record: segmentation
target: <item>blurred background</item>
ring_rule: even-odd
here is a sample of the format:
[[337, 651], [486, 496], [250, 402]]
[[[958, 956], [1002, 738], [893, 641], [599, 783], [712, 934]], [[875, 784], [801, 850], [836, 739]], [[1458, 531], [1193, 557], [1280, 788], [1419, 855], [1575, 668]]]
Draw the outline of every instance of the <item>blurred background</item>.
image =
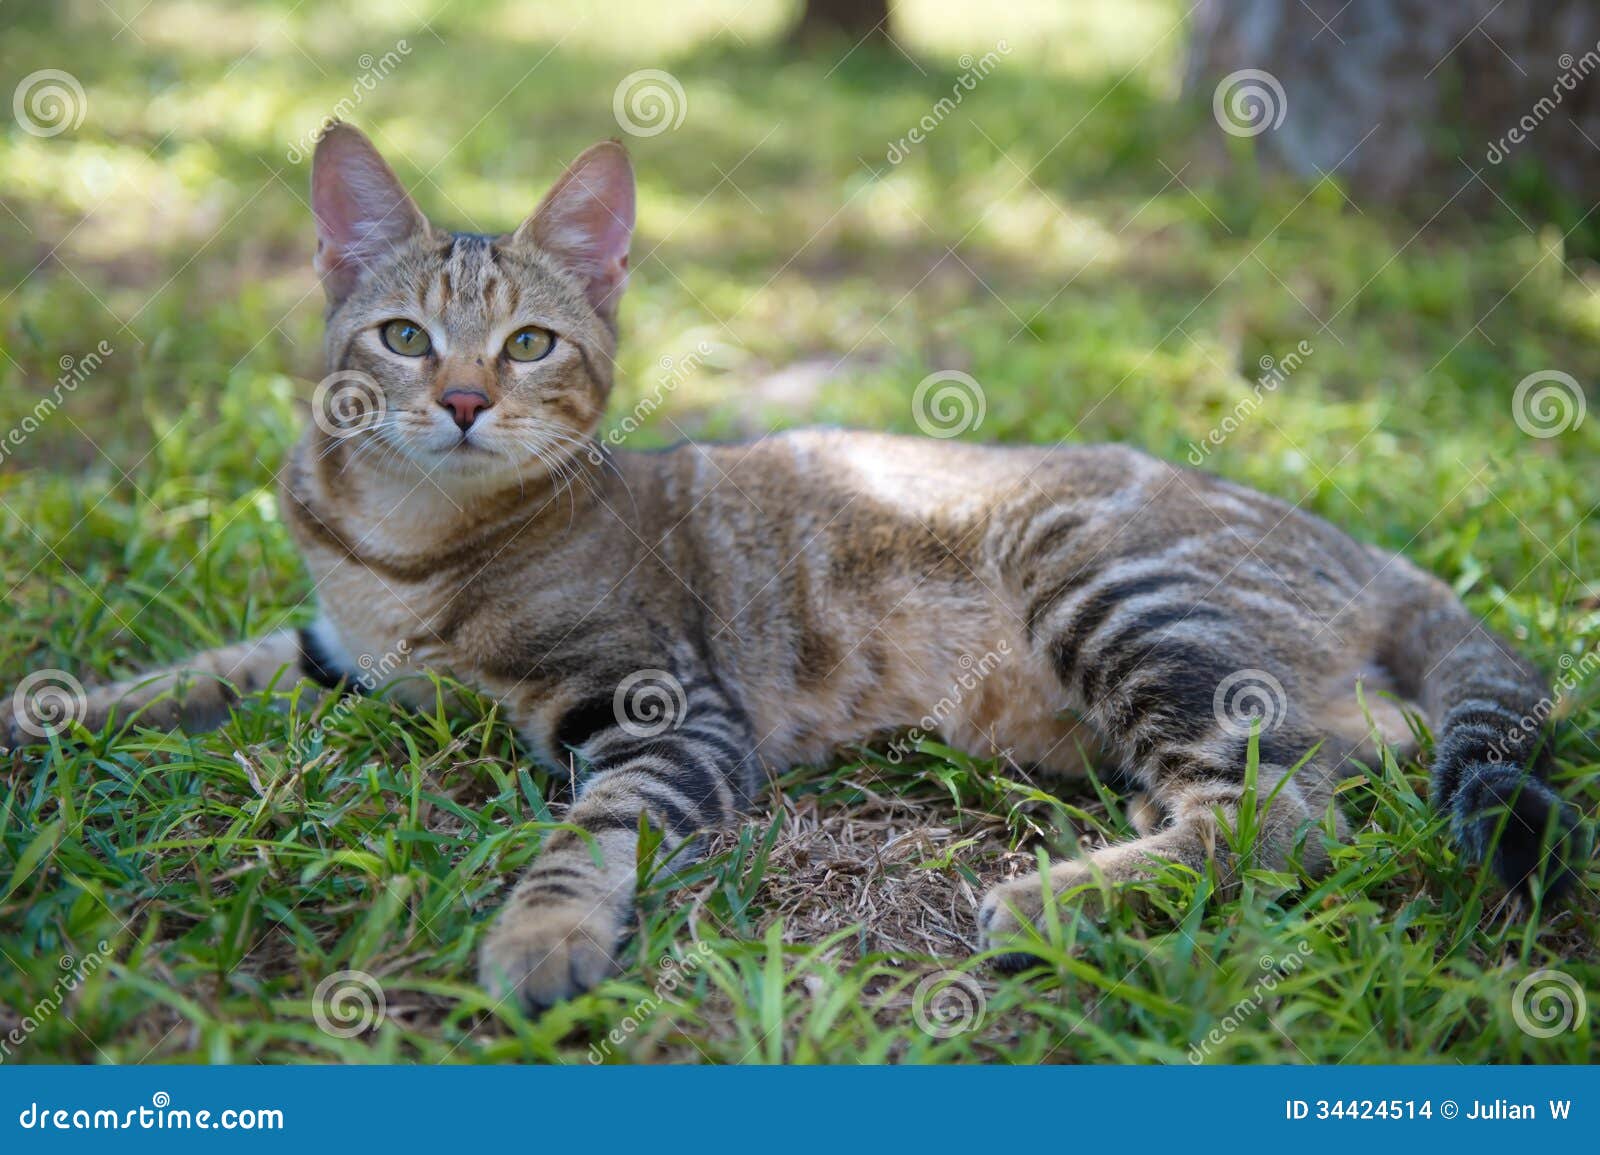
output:
[[[1600, 4], [1570, 0], [1016, 0], [1012, 3], [556, 0], [0, 0], [0, 303], [0, 693], [37, 671], [96, 681], [309, 616], [308, 584], [275, 509], [275, 477], [325, 371], [307, 184], [315, 137], [336, 116], [370, 133], [435, 222], [478, 232], [514, 228], [578, 150], [603, 137], [626, 142], [638, 172], [640, 206], [610, 439], [637, 448], [825, 422], [990, 441], [1122, 440], [1256, 486], [1434, 569], [1552, 677], [1559, 787], [1592, 818], [1600, 801], [1600, 417], [1592, 412], [1600, 366]], [[1316, 950], [1273, 1010], [1204, 1052], [1206, 1061], [1592, 1061], [1590, 1027], [1532, 1032], [1509, 995], [1531, 967], [1557, 965], [1595, 989], [1596, 891], [1539, 925], [1505, 919], [1480, 875], [1462, 871], [1421, 798], [1425, 770], [1396, 768], [1340, 794], [1354, 833], [1338, 875], [1295, 900], [1183, 905], [1181, 934], [1149, 933], [1124, 911], [1049, 983], [979, 974], [990, 1002], [983, 1031], [934, 1039], [905, 1014], [913, 959], [966, 954], [983, 884], [1069, 842], [1125, 835], [1115, 803], [1080, 784], [1060, 802], [968, 759], [859, 752], [781, 783], [767, 814], [703, 864], [692, 901], [659, 884], [644, 896], [638, 960], [709, 934], [717, 954], [697, 981], [717, 997], [658, 1017], [623, 1050], [632, 1057], [856, 1061], [879, 1058], [1193, 1062], [1288, 941]], [[533, 1025], [483, 1002], [472, 980], [474, 944], [502, 885], [534, 852], [548, 781], [529, 772], [489, 702], [452, 723], [364, 698], [330, 727], [251, 699], [219, 735], [124, 731], [0, 760], [0, 1030], [53, 995], [73, 959], [111, 957], [109, 969], [29, 1038], [23, 1057], [142, 1060], [571, 1058], [629, 1018], [646, 981], [626, 977]], [[381, 978], [390, 1000], [382, 1029], [357, 1039], [318, 1030], [323, 984], [352, 967]]]
[[[996, 5], [715, 0], [679, 5], [512, 0], [317, 3], [172, 0], [6, 0], [0, 51], [11, 116], [0, 137], [0, 565], [24, 625], [0, 639], [0, 666], [15, 675], [40, 650], [90, 655], [102, 667], [240, 632], [255, 614], [294, 607], [302, 580], [272, 513], [273, 476], [323, 369], [307, 195], [309, 155], [321, 126], [341, 115], [369, 132], [436, 222], [483, 232], [514, 228], [576, 151], [600, 137], [625, 140], [639, 170], [640, 220], [624, 326], [618, 413], [630, 413], [629, 442], [744, 436], [807, 421], [917, 430], [912, 392], [930, 372], [962, 371], [979, 384], [982, 408], [956, 432], [984, 440], [1123, 439], [1251, 481], [1455, 573], [1497, 568], [1505, 588], [1591, 537], [1596, 424], [1580, 420], [1600, 357], [1596, 197], [1599, 18], [1594, 4], [1117, 0]], [[1570, 427], [1554, 438], [1524, 434], [1512, 408], [1519, 381], [1553, 371], [1534, 391]], [[1465, 500], [1507, 534], [1495, 557], [1476, 557], [1472, 538], [1430, 532], [1466, 515]], [[1506, 515], [1507, 489], [1473, 477], [1514, 462], [1538, 495]]]

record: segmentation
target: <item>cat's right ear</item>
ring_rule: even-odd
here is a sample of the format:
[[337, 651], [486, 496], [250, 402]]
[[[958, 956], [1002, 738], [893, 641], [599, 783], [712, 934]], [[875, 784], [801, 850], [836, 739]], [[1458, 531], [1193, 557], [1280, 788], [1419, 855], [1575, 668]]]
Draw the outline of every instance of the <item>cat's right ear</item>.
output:
[[338, 123], [329, 128], [317, 145], [312, 164], [312, 206], [317, 226], [318, 243], [314, 264], [332, 305], [348, 296], [364, 268], [412, 235], [427, 228], [427, 222], [394, 173], [364, 134], [349, 125]]

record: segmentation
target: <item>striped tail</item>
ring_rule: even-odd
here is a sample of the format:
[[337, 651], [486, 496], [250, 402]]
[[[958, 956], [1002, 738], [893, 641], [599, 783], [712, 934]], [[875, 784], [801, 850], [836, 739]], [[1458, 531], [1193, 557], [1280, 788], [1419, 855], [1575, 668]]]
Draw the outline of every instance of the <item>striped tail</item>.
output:
[[1473, 617], [1443, 584], [1397, 559], [1392, 568], [1404, 571], [1397, 604], [1391, 599], [1394, 626], [1384, 660], [1404, 691], [1420, 703], [1434, 728], [1436, 739], [1431, 775], [1431, 796], [1436, 809], [1449, 815], [1454, 841], [1471, 862], [1489, 861], [1499, 878], [1514, 892], [1557, 898], [1577, 881], [1571, 861], [1578, 850], [1576, 815], [1547, 784], [1553, 760], [1544, 723], [1554, 705], [1543, 678], [1502, 639]]

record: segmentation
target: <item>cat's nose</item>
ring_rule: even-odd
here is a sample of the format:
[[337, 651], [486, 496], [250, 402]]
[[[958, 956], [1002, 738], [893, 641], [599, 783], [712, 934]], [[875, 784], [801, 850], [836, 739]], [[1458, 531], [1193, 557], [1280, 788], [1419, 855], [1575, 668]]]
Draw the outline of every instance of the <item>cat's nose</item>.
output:
[[445, 392], [439, 399], [440, 405], [450, 411], [456, 424], [464, 432], [470, 429], [480, 413], [491, 406], [490, 398], [485, 394], [477, 391], [456, 389]]

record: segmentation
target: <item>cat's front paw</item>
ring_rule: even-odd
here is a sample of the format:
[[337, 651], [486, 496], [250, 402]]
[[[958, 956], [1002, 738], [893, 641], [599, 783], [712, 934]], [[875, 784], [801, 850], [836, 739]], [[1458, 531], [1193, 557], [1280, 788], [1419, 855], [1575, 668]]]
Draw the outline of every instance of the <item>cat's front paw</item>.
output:
[[[1028, 949], [1045, 925], [1046, 887], [1039, 874], [1032, 874], [999, 884], [989, 890], [980, 904], [977, 920], [981, 950], [1011, 950], [994, 959], [994, 966], [1003, 971], [1018, 971], [1038, 964], [1041, 960]], [[1086, 867], [1076, 864], [1062, 864], [1051, 869], [1048, 889], [1050, 897], [1063, 919], [1070, 917], [1073, 911], [1096, 907], [1099, 895], [1093, 888], [1093, 875]]]
[[586, 991], [621, 970], [617, 958], [627, 927], [608, 904], [595, 908], [584, 902], [529, 895], [537, 904], [514, 900], [501, 914], [482, 945], [479, 962], [479, 982], [498, 999], [517, 999], [525, 1010], [539, 1010]]
[[52, 735], [59, 735], [67, 741], [75, 725], [81, 724], [92, 730], [101, 728], [109, 716], [109, 703], [100, 702], [100, 691], [85, 689], [75, 678], [61, 670], [41, 670], [26, 677], [0, 700], [0, 748], [8, 752], [29, 746], [47, 744]]

